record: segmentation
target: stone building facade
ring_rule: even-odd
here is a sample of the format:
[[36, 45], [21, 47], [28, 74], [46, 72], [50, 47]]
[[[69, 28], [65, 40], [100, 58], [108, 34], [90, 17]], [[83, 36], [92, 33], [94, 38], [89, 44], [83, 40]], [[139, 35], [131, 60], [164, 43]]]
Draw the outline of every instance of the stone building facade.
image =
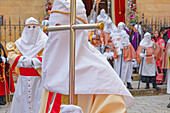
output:
[[139, 12], [140, 19], [141, 21], [142, 13], [143, 12], [144, 12], [144, 16], [150, 19], [153, 18], [159, 17], [161, 19], [167, 18], [165, 19], [170, 20], [170, 0], [137, 0], [138, 14]]
[[36, 18], [37, 19], [43, 20], [44, 16], [44, 9], [43, 4], [44, 6], [44, 0], [0, 0], [0, 15], [3, 15], [3, 17], [8, 23], [9, 17], [11, 17], [11, 21], [13, 24], [17, 24], [18, 22], [18, 18], [20, 17], [22, 21], [26, 19], [31, 16]]

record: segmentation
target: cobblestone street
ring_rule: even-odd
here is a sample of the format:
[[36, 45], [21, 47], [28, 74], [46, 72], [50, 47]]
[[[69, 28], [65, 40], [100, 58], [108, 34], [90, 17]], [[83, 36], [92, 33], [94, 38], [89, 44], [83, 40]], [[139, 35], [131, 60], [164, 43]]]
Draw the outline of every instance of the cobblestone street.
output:
[[[167, 106], [170, 101], [170, 99], [169, 101], [170, 95], [160, 95], [158, 96], [147, 96], [135, 97], [135, 105], [132, 107], [128, 109], [128, 113], [170, 113], [170, 107], [168, 110]], [[0, 113], [10, 113], [10, 108], [6, 108], [5, 106], [0, 106]]]
[[170, 95], [159, 95], [157, 96], [147, 96], [135, 97], [135, 105], [132, 107], [128, 109], [128, 113], [170, 113], [170, 108], [167, 108], [168, 103], [170, 102], [169, 97], [170, 99]]

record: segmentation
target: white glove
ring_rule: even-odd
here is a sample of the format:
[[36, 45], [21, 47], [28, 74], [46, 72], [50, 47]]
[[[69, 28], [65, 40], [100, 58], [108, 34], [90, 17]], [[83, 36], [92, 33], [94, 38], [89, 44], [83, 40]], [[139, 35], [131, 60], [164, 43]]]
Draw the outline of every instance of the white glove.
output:
[[3, 57], [1, 57], [3, 62], [6, 63], [6, 58], [2, 56]]
[[121, 49], [119, 48], [118, 47], [117, 55], [121, 55], [122, 53]]
[[34, 69], [37, 69], [42, 67], [42, 62], [38, 61], [40, 60], [36, 58], [32, 58], [33, 66]]
[[73, 105], [61, 105], [60, 108], [62, 109], [61, 113], [83, 113], [82, 109], [80, 107]]
[[32, 66], [32, 59], [28, 57], [24, 57], [24, 58], [21, 62], [24, 67], [28, 67]]
[[140, 57], [142, 58], [146, 56], [145, 55], [144, 53], [140, 53]]
[[155, 55], [153, 53], [152, 57], [155, 58]]

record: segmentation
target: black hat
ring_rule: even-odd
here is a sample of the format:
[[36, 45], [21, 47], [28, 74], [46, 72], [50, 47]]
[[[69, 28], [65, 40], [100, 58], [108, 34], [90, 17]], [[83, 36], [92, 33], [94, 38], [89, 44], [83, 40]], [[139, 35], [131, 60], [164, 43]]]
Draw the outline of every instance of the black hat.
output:
[[107, 45], [106, 44], [105, 48], [111, 48], [111, 46]]
[[164, 31], [165, 29], [165, 27], [161, 27], [160, 32]]
[[163, 28], [167, 29], [170, 29], [170, 26], [166, 26]]

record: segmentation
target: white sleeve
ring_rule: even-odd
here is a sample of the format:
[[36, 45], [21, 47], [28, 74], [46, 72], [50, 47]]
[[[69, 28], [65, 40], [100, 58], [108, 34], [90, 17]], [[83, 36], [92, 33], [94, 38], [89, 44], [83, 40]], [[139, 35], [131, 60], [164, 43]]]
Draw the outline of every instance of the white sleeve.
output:
[[42, 64], [42, 62], [37, 58], [32, 58], [33, 66], [34, 70], [35, 69], [41, 68]]
[[23, 62], [22, 62], [25, 57], [23, 56], [21, 56], [18, 61], [17, 66], [18, 67], [24, 67], [24, 66]]

